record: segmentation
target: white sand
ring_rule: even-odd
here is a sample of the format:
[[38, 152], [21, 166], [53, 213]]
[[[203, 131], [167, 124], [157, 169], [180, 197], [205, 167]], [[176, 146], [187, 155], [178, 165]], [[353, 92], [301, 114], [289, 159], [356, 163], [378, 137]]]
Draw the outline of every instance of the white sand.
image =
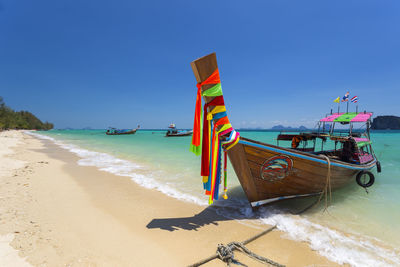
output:
[[[11, 175], [12, 171], [23, 167], [25, 162], [13, 159], [8, 157], [13, 155], [14, 151], [11, 149], [21, 143], [19, 138], [22, 138], [21, 134], [17, 132], [2, 132], [0, 140], [0, 177], [5, 177]], [[18, 256], [18, 251], [10, 246], [11, 241], [14, 239], [14, 235], [10, 233], [0, 237], [0, 266], [17, 267], [22, 266], [20, 267], [31, 266], [25, 260]], [[5, 211], [5, 207], [1, 205], [0, 208], [0, 214]], [[0, 203], [4, 197], [0, 196]], [[0, 218], [0, 223], [2, 223]]]
[[28, 267], [32, 265], [28, 264], [25, 260], [18, 256], [18, 250], [15, 249], [10, 246], [10, 242], [14, 239], [14, 235], [12, 234], [8, 234], [6, 235], [0, 236], [0, 266], [9, 267]]
[[[260, 230], [219, 216], [214, 212], [199, 206], [174, 199], [154, 190], [144, 189], [126, 178], [99, 171], [94, 167], [77, 166], [78, 157], [48, 141], [43, 141], [16, 131], [0, 132], [0, 256], [7, 255], [0, 260], [0, 266], [26, 266], [26, 261], [35, 266], [186, 266], [215, 253], [217, 244], [244, 240], [260, 232]], [[246, 247], [264, 256], [288, 266], [337, 266], [309, 248], [307, 244], [281, 238], [281, 232], [274, 231], [251, 243]], [[258, 263], [238, 253], [236, 257], [249, 266], [263, 266]], [[225, 266], [222, 262], [214, 260], [204, 266]]]

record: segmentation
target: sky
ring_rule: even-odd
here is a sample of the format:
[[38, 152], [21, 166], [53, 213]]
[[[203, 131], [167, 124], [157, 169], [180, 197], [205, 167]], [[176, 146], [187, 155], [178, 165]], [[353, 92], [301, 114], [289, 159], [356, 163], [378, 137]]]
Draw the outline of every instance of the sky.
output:
[[[56, 128], [104, 128], [108, 127], [131, 128], [139, 124], [144, 128], [166, 128], [172, 121], [180, 128], [192, 128], [196, 93], [196, 81], [189, 62], [216, 51], [227, 112], [234, 128], [269, 128], [275, 125], [313, 127], [318, 119], [337, 107], [333, 100], [349, 91], [350, 97], [358, 95], [359, 110], [373, 111], [375, 115], [400, 115], [400, 2], [395, 0], [379, 1], [360, 0], [310, 1], [269, 0], [229, 1], [152, 0], [144, 1], [122, 0], [117, 1], [91, 0], [0, 0], [0, 93], [7, 105], [16, 110], [28, 110], [44, 121], [53, 122]], [[356, 110], [353, 103], [349, 111]]]

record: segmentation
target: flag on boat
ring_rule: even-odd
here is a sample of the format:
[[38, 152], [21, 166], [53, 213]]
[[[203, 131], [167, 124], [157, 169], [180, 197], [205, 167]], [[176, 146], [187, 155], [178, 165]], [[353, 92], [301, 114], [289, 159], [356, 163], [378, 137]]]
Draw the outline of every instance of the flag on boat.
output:
[[351, 102], [356, 103], [358, 102], [358, 97], [357, 96], [353, 96], [355, 97], [351, 98]]
[[343, 96], [342, 101], [343, 102], [347, 102], [349, 97], [349, 92], [348, 92]]
[[340, 97], [338, 97], [332, 102], [339, 103], [340, 101]]

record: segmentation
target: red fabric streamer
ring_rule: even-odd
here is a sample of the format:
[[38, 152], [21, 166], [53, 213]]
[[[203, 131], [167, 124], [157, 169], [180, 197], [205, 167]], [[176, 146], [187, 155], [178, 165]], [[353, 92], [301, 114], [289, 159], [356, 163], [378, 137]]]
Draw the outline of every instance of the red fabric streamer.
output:
[[192, 140], [192, 144], [195, 146], [200, 146], [201, 142], [201, 130], [200, 132], [201, 126], [201, 108], [202, 104], [201, 99], [201, 88], [198, 88], [196, 100], [195, 113], [194, 120], [193, 133]]
[[201, 165], [201, 176], [209, 176], [209, 156], [210, 152], [209, 150], [210, 146], [209, 141], [209, 125], [207, 119], [207, 109], [206, 104], [204, 108], [203, 125], [203, 135], [202, 146]]
[[215, 128], [216, 127], [220, 125], [228, 124], [230, 123], [228, 117], [226, 116], [221, 118], [216, 122], [215, 122], [214, 126], [215, 124]]
[[231, 132], [232, 130], [233, 132], [233, 128], [232, 127], [228, 129], [223, 131], [224, 132], [219, 133], [219, 136], [222, 136], [226, 134]]
[[223, 96], [218, 96], [216, 97], [215, 97], [207, 104], [204, 106], [224, 106], [225, 104], [224, 105], [224, 100]]
[[[216, 84], [220, 83], [219, 69], [216, 69], [206, 80], [202, 82], [197, 84], [197, 88], [198, 88], [196, 100], [195, 111], [193, 130], [192, 143], [192, 145], [196, 147], [200, 146], [201, 142], [201, 108], [202, 104], [201, 97], [201, 88], [203, 85], [210, 84]], [[205, 146], [203, 146], [202, 151], [204, 147]]]
[[218, 67], [206, 80], [202, 82], [197, 84], [197, 86], [198, 88], [206, 84], [216, 84], [220, 83], [220, 79]]

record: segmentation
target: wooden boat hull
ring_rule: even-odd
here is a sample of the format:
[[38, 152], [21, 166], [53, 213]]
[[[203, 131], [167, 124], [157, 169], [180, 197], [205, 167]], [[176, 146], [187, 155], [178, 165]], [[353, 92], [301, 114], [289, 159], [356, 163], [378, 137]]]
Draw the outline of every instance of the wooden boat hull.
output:
[[[270, 203], [275, 201], [292, 198], [316, 195], [320, 194], [329, 188], [334, 190], [344, 186], [353, 180], [362, 171], [369, 170], [375, 166], [377, 161], [373, 154], [368, 153], [371, 157], [366, 159], [366, 163], [360, 164], [346, 163], [351, 160], [343, 158], [349, 153], [341, 153], [343, 161], [339, 160], [339, 156], [334, 154], [328, 154], [332, 151], [324, 151], [319, 155], [313, 152], [314, 149], [306, 151], [280, 147], [251, 140], [238, 135], [236, 131], [231, 135], [233, 131], [225, 132], [231, 126], [226, 113], [218, 111], [213, 114], [214, 109], [222, 106], [227, 110], [223, 98], [222, 91], [217, 93], [213, 91], [207, 93], [208, 90], [220, 83], [216, 54], [214, 53], [190, 62], [199, 87], [198, 96], [202, 94], [206, 107], [207, 114], [211, 113], [215, 132], [222, 143], [229, 144], [226, 148], [229, 158], [248, 199], [253, 207]], [[198, 109], [195, 111], [195, 128], [198, 129]], [[209, 163], [211, 157], [205, 156]], [[216, 164], [214, 158], [211, 164]], [[218, 97], [218, 101], [213, 102]], [[292, 140], [293, 136], [287, 140]]]
[[291, 198], [309, 196], [320, 194], [327, 185], [327, 179], [329, 164], [331, 173], [329, 182], [332, 190], [342, 187], [352, 181], [359, 172], [365, 170], [369, 170], [375, 166], [376, 160], [364, 165], [346, 163], [336, 160], [330, 159], [330, 165], [326, 158], [320, 156], [291, 149], [276, 146], [255, 141], [242, 137], [238, 144], [228, 151], [228, 155], [239, 180], [250, 202], [253, 207], [270, 203], [276, 201]]
[[137, 129], [133, 129], [135, 130], [124, 132], [118, 133], [114, 133], [106, 132], [107, 135], [122, 135], [135, 134], [137, 131]]

